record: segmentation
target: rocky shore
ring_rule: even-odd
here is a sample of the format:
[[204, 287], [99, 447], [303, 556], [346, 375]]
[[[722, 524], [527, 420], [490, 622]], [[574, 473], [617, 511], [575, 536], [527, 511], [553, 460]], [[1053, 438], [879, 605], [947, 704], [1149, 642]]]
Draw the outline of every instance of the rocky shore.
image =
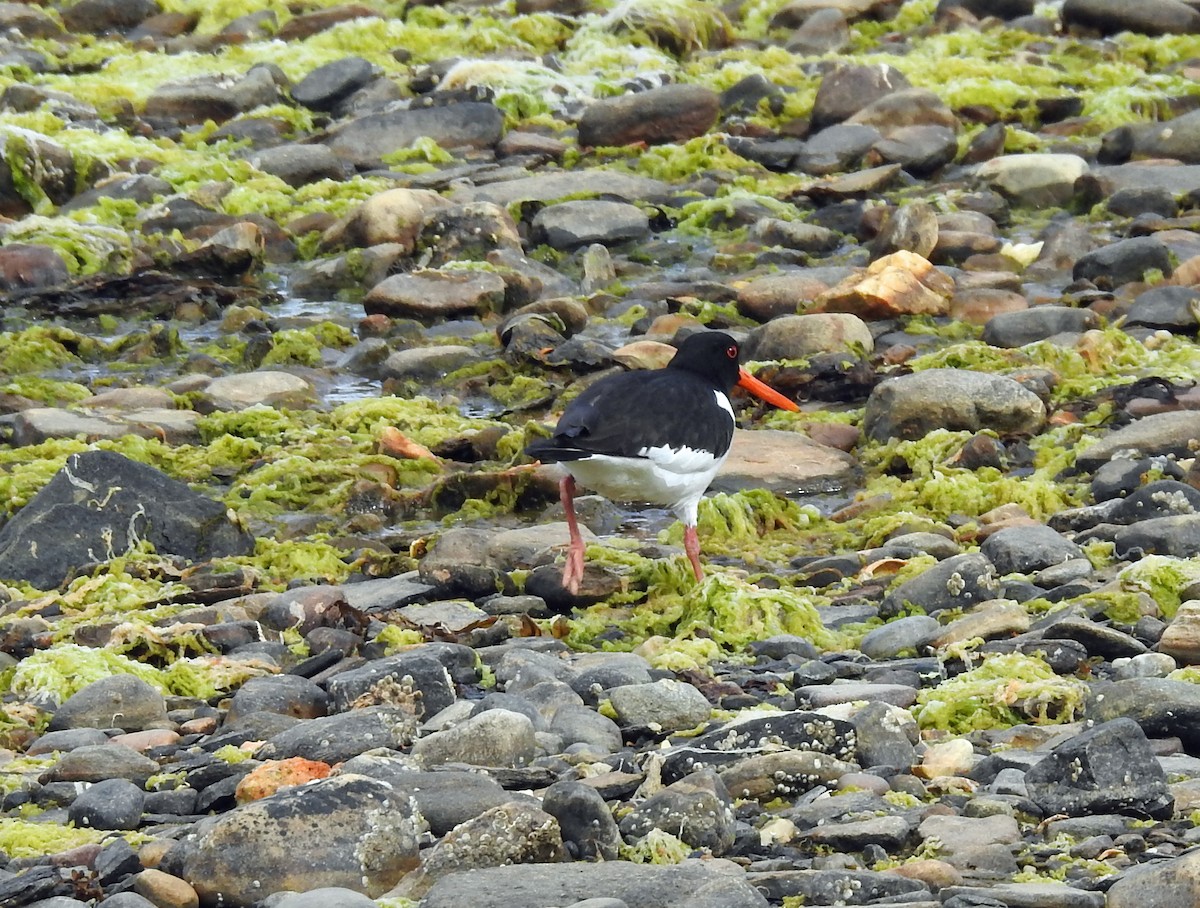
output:
[[[84, 0], [0, 6], [0, 908], [256, 906], [275, 908], [735, 908], [898, 904], [928, 908], [1152, 908], [1200, 903], [1200, 211], [1200, 6], [1180, 0], [757, 0], [720, 6], [698, 0], [528, 0], [488, 5]], [[697, 584], [667, 513], [585, 496], [588, 566], [578, 594], [563, 589], [558, 472], [521, 454], [588, 382], [621, 369], [662, 367], [680, 338], [708, 327], [735, 334], [754, 373], [802, 405], [795, 415], [736, 400], [738, 437], [699, 519], [706, 578]]]

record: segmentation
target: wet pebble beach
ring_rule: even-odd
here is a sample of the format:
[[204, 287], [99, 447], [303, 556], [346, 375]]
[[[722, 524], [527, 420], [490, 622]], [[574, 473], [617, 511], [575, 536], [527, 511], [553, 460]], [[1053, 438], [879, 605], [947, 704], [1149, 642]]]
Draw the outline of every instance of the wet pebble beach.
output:
[[[1200, 4], [1179, 0], [745, 0], [543, 0], [429, 5], [377, 0], [80, 0], [0, 7], [0, 908], [778, 908], [903, 905], [921, 908], [1154, 908], [1200, 904]], [[792, 414], [734, 392], [735, 440], [698, 514], [704, 577], [697, 583], [671, 512], [582, 493], [576, 503], [588, 550], [578, 590], [562, 583], [568, 532], [556, 466], [524, 455], [579, 393], [610, 374], [665, 366], [684, 337], [714, 328], [733, 336], [751, 373], [800, 405]]]

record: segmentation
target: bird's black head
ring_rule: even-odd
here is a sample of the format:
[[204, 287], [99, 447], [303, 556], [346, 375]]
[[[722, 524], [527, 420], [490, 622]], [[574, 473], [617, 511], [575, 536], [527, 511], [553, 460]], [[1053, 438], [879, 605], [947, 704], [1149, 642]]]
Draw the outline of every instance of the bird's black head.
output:
[[675, 355], [668, 364], [669, 368], [682, 369], [698, 375], [710, 381], [719, 389], [728, 392], [739, 381], [739, 361], [740, 349], [738, 343], [728, 334], [716, 331], [702, 331], [688, 336], [679, 346]]

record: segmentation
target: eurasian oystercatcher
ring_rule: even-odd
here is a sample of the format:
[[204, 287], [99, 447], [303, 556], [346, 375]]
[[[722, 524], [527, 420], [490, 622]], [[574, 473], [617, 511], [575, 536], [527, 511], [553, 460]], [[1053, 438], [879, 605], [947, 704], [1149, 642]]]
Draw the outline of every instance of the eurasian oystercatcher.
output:
[[551, 437], [534, 442], [525, 449], [528, 456], [547, 463], [561, 462], [568, 474], [560, 482], [560, 494], [569, 528], [570, 538], [562, 586], [577, 594], [584, 570], [584, 546], [573, 507], [577, 483], [611, 499], [652, 503], [669, 508], [685, 524], [685, 549], [698, 582], [703, 579], [697, 531], [698, 503], [729, 453], [736, 420], [728, 394], [736, 384], [779, 408], [796, 411], [798, 405], [757, 379], [739, 365], [739, 345], [723, 332], [705, 331], [686, 337], [665, 369], [626, 372], [601, 379], [568, 404]]

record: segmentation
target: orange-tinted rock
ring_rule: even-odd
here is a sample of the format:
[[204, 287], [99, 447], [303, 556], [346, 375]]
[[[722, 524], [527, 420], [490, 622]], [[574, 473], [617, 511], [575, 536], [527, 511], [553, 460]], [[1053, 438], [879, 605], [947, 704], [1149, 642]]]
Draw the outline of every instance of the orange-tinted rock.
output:
[[237, 786], [236, 795], [238, 803], [245, 803], [266, 797], [282, 789], [304, 784], [310, 781], [329, 777], [332, 768], [328, 763], [297, 757], [276, 761], [268, 761], [245, 776]]

